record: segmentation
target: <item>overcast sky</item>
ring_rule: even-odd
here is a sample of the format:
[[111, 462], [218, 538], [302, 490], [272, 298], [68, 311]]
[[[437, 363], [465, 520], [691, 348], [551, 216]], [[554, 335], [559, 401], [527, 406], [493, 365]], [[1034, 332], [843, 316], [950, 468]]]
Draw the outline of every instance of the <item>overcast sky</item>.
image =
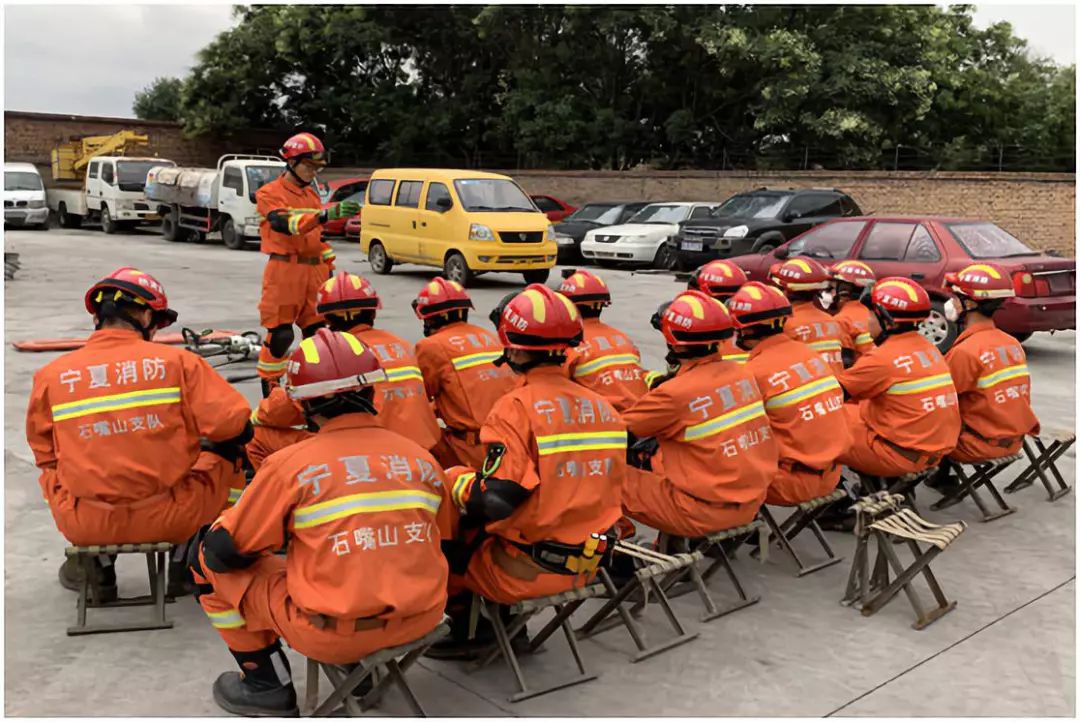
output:
[[[8, 5], [4, 9], [5, 109], [15, 110], [129, 117], [134, 94], [160, 76], [184, 76], [194, 63], [196, 53], [222, 31], [232, 26], [231, 5]], [[1076, 7], [1069, 5], [983, 5], [978, 5], [974, 17], [981, 27], [1000, 20], [1011, 22], [1017, 35], [1027, 38], [1033, 51], [1067, 65], [1075, 62]]]

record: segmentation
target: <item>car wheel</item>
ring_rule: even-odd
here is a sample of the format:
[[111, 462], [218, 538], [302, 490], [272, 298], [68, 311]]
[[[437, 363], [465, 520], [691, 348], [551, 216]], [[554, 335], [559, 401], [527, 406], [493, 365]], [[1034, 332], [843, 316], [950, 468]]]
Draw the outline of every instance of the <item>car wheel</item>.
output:
[[165, 240], [171, 242], [182, 242], [186, 234], [179, 227], [173, 213], [171, 212], [162, 218], [162, 234]]
[[758, 248], [756, 252], [761, 255], [766, 255], [770, 253], [777, 248], [777, 245], [771, 242], [767, 242]]
[[202, 244], [206, 242], [207, 238], [207, 233], [202, 231], [193, 230], [189, 229], [188, 236], [191, 242], [198, 244]]
[[444, 276], [447, 280], [451, 280], [460, 284], [464, 287], [468, 287], [474, 279], [474, 275], [468, 267], [466, 260], [463, 255], [457, 252], [453, 252], [448, 255], [444, 262]]
[[103, 204], [101, 211], [101, 225], [102, 231], [106, 234], [114, 234], [117, 229], [117, 225], [112, 216], [107, 204]]
[[674, 270], [676, 262], [676, 257], [669, 244], [665, 243], [658, 248], [652, 264], [654, 267], [659, 269]]
[[374, 273], [381, 275], [386, 275], [392, 270], [393, 262], [389, 257], [381, 243], [377, 242], [372, 242], [369, 248], [368, 257], [368, 261]]
[[532, 270], [524, 271], [522, 275], [526, 284], [531, 284], [535, 283], [542, 284], [548, 280], [550, 273], [550, 269], [536, 269]]
[[958, 324], [949, 321], [944, 315], [944, 301], [934, 301], [928, 318], [919, 327], [920, 333], [934, 344], [943, 355], [954, 343], [959, 333]]
[[243, 250], [246, 245], [245, 239], [236, 230], [234, 222], [231, 218], [226, 218], [222, 223], [221, 230], [221, 234], [224, 245], [228, 248], [234, 250]]

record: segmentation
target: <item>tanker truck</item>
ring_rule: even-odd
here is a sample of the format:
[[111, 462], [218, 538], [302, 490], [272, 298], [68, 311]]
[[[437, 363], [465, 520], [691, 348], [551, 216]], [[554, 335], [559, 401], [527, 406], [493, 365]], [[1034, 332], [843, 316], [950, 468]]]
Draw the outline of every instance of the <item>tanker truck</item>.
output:
[[280, 175], [287, 168], [280, 159], [272, 156], [228, 154], [219, 158], [216, 168], [154, 167], [147, 174], [146, 196], [157, 205], [162, 218], [162, 233], [166, 240], [177, 242], [188, 240], [203, 242], [209, 233], [220, 232], [222, 241], [228, 248], [238, 250], [258, 241], [261, 218], [256, 209], [255, 195], [257, 190]]

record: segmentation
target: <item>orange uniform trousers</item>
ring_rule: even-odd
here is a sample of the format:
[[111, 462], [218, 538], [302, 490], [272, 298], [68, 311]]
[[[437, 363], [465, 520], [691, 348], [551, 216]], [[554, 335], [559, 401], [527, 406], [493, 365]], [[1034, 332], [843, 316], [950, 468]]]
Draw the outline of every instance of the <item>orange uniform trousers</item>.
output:
[[213, 584], [213, 592], [200, 595], [199, 602], [226, 644], [232, 651], [249, 652], [265, 648], [281, 637], [294, 649], [305, 656], [325, 663], [336, 664], [352, 663], [376, 651], [416, 640], [433, 630], [442, 620], [444, 610], [441, 604], [422, 614], [391, 620], [365, 619], [359, 625], [369, 624], [370, 628], [357, 628], [356, 620], [335, 620], [318, 627], [311, 620], [311, 616], [296, 606], [289, 595], [287, 585], [286, 558], [267, 554], [247, 568], [217, 574], [202, 564], [202, 579], [196, 573], [196, 582]]
[[258, 308], [261, 326], [270, 329], [283, 325], [296, 324], [302, 329], [322, 320], [315, 310], [315, 301], [318, 290], [329, 277], [329, 267], [317, 255], [310, 258], [310, 262], [296, 262], [296, 257], [292, 256], [287, 260], [268, 258], [263, 274], [261, 298]]
[[948, 454], [948, 458], [954, 461], [964, 463], [973, 463], [1008, 456], [1019, 452], [1023, 441], [1023, 437], [1016, 437], [1014, 441], [1000, 440], [992, 441], [976, 435], [967, 429], [962, 429], [956, 448]]
[[237, 499], [245, 484], [242, 468], [214, 454], [203, 452], [185, 479], [161, 494], [126, 504], [112, 504], [92, 499], [74, 497], [63, 485], [53, 468], [43, 471], [41, 480], [42, 488], [58, 528], [62, 535], [73, 545], [133, 544], [159, 542], [184, 543], [201, 527], [212, 522], [231, 501]]
[[848, 403], [843, 407], [853, 439], [851, 447], [837, 461], [856, 472], [885, 477], [895, 477], [918, 472], [938, 465], [940, 457], [921, 454], [919, 460], [911, 460], [889, 445], [872, 429], [862, 419], [858, 405]]
[[766, 504], [781, 506], [792, 506], [827, 495], [837, 487], [841, 476], [841, 467], [838, 463], [820, 474], [804, 468], [785, 468], [787, 462], [781, 461], [778, 473], [770, 485], [765, 500]]
[[753, 520], [765, 498], [764, 490], [759, 498], [743, 503], [725, 503], [704, 501], [691, 496], [682, 490], [661, 474], [628, 466], [622, 493], [622, 504], [626, 516], [666, 533], [684, 537], [699, 537], [747, 524]]

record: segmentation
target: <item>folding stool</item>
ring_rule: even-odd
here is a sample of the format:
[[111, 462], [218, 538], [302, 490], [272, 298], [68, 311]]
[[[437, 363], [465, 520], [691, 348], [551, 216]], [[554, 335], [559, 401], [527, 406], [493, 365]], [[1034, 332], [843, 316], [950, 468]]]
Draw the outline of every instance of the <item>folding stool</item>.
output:
[[[863, 616], [871, 616], [885, 606], [900, 590], [904, 591], [916, 614], [915, 629], [922, 629], [956, 607], [956, 601], [948, 601], [930, 568], [929, 563], [959, 536], [967, 526], [961, 521], [941, 525], [931, 524], [906, 507], [903, 496], [886, 492], [877, 492], [855, 502], [857, 545], [842, 604], [860, 609]], [[926, 613], [911, 583], [921, 572], [938, 605]], [[901, 563], [893, 546], [893, 539], [906, 541], [915, 559], [906, 567]], [[873, 572], [869, 570], [869, 544], [872, 538], [877, 543]], [[925, 551], [919, 547], [919, 542], [928, 543]], [[890, 566], [896, 577], [890, 581]]]
[[854, 470], [858, 474], [865, 495], [881, 491], [886, 491], [892, 494], [904, 497], [905, 504], [918, 514], [918, 508], [915, 502], [915, 487], [920, 483], [937, 472], [937, 467], [932, 467], [918, 472], [914, 472], [895, 477], [884, 477], [867, 474]]
[[[672, 607], [663, 588], [665, 580], [675, 574], [682, 575], [685, 569], [697, 576], [696, 562], [702, 558], [701, 553], [669, 555], [625, 541], [618, 541], [613, 552], [633, 558], [636, 569], [634, 576], [619, 590], [605, 567], [600, 567], [599, 576], [610, 598], [575, 632], [578, 638], [583, 639], [622, 624], [626, 627], [638, 650], [630, 659], [635, 663], [695, 639], [698, 633], [687, 633]], [[654, 594], [676, 634], [671, 640], [649, 647], [646, 643], [644, 632], [634, 618], [647, 603], [650, 594]], [[632, 597], [638, 601], [629, 613], [622, 605]]]
[[[494, 628], [496, 641], [473, 665], [474, 670], [484, 667], [500, 656], [504, 658], [518, 685], [520, 691], [507, 698], [514, 703], [596, 679], [597, 675], [588, 673], [584, 665], [569, 618], [586, 600], [602, 595], [606, 589], [600, 583], [587, 586], [555, 595], [524, 600], [511, 605], [498, 604], [477, 595], [473, 596], [473, 618], [470, 625], [472, 632], [475, 628], [475, 616], [481, 613], [490, 620]], [[555, 615], [537, 635], [531, 639], [526, 653], [534, 653], [556, 630], [561, 628], [580, 674], [541, 689], [531, 689], [527, 684], [511, 642], [535, 615], [548, 608], [555, 608]], [[508, 628], [501, 617], [504, 611], [514, 618]]]
[[[1075, 434], [1067, 431], [1053, 431], [1046, 434], [1051, 439], [1048, 447], [1039, 436], [1030, 436], [1038, 450], [1038, 454], [1032, 449], [1032, 445], [1026, 436], [1023, 442], [1023, 447], [1031, 465], [1013, 482], [1005, 490], [1006, 494], [1012, 493], [1031, 485], [1037, 476], [1047, 490], [1051, 502], [1055, 501], [1069, 492], [1071, 488], [1065, 481], [1056, 465], [1056, 461], [1075, 443]], [[1045, 473], [1048, 469], [1051, 472], [1057, 484], [1056, 490]]]
[[[1007, 504], [993, 483], [992, 479], [1022, 457], [1019, 453], [1008, 456], [971, 463], [952, 461], [953, 467], [959, 481], [959, 487], [951, 490], [941, 499], [930, 506], [931, 510], [937, 511], [953, 506], [969, 495], [982, 514], [981, 522], [988, 522], [1013, 513], [1017, 510]], [[992, 497], [1000, 510], [995, 512], [991, 512], [978, 492], [979, 487], [984, 488]], [[973, 467], [973, 472], [969, 474], [963, 470], [965, 465]]]
[[[766, 505], [762, 505], [759, 511], [760, 518], [766, 523], [779, 544], [795, 561], [799, 568], [797, 576], [803, 576], [841, 562], [844, 558], [834, 554], [816, 520], [830, 505], [847, 496], [847, 491], [838, 487], [828, 494], [796, 505], [795, 510], [782, 525], [778, 524]], [[825, 551], [826, 559], [821, 562], [808, 566], [803, 562], [791, 543], [803, 530], [809, 528]]]
[[[350, 665], [338, 665], [323, 663], [311, 658], [307, 659], [307, 677], [305, 691], [305, 706], [310, 716], [320, 717], [329, 716], [343, 703], [348, 716], [358, 716], [364, 711], [377, 705], [391, 682], [401, 691], [414, 714], [421, 717], [427, 717], [425, 712], [409, 686], [404, 674], [428, 648], [449, 634], [448, 618], [444, 618], [436, 627], [421, 638], [409, 643], [376, 651]], [[320, 669], [333, 686], [333, 691], [322, 704], [318, 704]], [[372, 688], [359, 699], [352, 693], [370, 676], [373, 681]]]
[[[166, 576], [169, 552], [174, 548], [170, 542], [109, 545], [70, 546], [65, 549], [65, 556], [75, 558], [83, 573], [77, 601], [77, 623], [67, 628], [67, 636], [128, 631], [136, 631], [173, 628], [173, 624], [166, 616], [166, 596]], [[102, 555], [116, 555], [121, 554], [145, 554], [150, 588], [150, 595], [122, 598], [107, 603], [96, 598], [91, 580], [94, 573], [94, 557]], [[153, 605], [153, 612], [148, 622], [108, 625], [87, 625], [87, 608], [106, 608]]]

